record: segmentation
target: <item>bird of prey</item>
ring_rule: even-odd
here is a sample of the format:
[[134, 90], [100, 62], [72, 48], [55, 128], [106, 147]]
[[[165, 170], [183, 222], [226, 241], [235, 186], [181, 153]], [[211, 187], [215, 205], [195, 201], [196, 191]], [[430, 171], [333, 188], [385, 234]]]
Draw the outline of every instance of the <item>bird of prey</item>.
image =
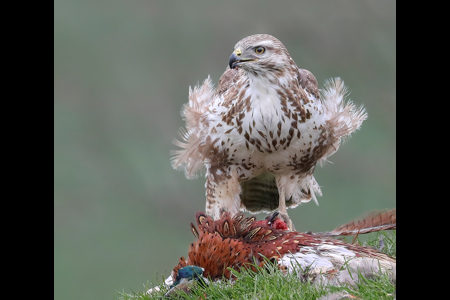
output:
[[244, 38], [237, 43], [229, 59], [229, 64], [215, 89], [209, 76], [201, 85], [189, 89], [189, 101], [181, 111], [186, 123], [186, 129], [181, 131], [183, 141], [174, 141], [181, 149], [174, 151], [172, 167], [184, 170], [187, 178], [195, 178], [199, 171], [206, 167], [206, 214], [215, 219], [219, 219], [223, 210], [235, 215], [241, 210], [253, 213], [278, 211], [290, 229], [295, 229], [287, 213], [287, 208], [293, 208], [312, 199], [317, 203], [315, 194], [322, 195], [320, 188], [313, 175], [317, 163], [322, 162], [339, 148], [342, 139], [358, 129], [367, 116], [362, 106], [358, 108], [350, 101], [344, 101], [347, 89], [339, 78], [327, 81], [323, 89], [319, 90], [316, 79], [312, 73], [298, 67], [283, 44], [275, 37], [263, 33]]

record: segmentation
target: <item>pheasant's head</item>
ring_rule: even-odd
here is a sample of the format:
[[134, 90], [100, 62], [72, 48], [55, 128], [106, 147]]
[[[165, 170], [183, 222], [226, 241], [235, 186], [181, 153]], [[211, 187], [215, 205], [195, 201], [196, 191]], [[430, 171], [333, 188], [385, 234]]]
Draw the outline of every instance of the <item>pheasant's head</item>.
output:
[[192, 280], [198, 280], [202, 275], [205, 269], [194, 265], [190, 265], [182, 268], [178, 270], [178, 273], [174, 282], [171, 287], [171, 288], [178, 285], [179, 284]]
[[176, 293], [181, 290], [187, 293], [190, 293], [190, 291], [195, 285], [197, 281], [206, 282], [208, 281], [202, 276], [204, 269], [200, 267], [193, 265], [190, 265], [179, 268], [177, 268], [177, 272], [175, 280], [171, 286], [169, 290], [165, 295], [165, 297], [170, 297]]

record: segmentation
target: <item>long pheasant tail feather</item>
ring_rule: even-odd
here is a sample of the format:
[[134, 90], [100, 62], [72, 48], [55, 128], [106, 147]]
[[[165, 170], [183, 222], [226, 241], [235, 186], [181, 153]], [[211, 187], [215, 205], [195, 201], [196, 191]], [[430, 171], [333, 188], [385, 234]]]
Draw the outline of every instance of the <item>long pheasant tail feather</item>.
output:
[[396, 229], [396, 208], [384, 211], [373, 211], [363, 216], [342, 225], [336, 228], [329, 232], [315, 233], [314, 236], [344, 236], [369, 233], [384, 230], [391, 230]]
[[389, 230], [396, 229], [396, 208], [390, 210], [384, 211], [379, 211], [369, 212], [366, 216], [357, 219], [335, 228], [332, 232], [337, 233], [340, 235], [352, 235], [358, 233], [367, 233], [384, 230]]

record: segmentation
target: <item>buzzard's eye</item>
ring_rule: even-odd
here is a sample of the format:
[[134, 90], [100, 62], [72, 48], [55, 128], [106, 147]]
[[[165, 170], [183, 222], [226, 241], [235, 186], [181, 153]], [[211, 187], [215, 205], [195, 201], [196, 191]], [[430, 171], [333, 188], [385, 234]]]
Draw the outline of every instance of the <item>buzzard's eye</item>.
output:
[[255, 48], [255, 52], [258, 54], [263, 54], [265, 52], [265, 48], [260, 46]]

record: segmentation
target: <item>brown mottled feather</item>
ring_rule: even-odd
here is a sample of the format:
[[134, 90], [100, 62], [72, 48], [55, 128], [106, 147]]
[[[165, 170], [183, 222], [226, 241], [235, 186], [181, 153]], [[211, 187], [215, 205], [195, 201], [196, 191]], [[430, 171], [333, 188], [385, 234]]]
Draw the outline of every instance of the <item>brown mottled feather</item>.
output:
[[318, 99], [320, 94], [319, 93], [318, 84], [316, 79], [314, 75], [309, 71], [305, 69], [299, 69], [301, 68], [298, 69], [299, 73], [298, 80], [303, 89], [304, 89]]
[[228, 67], [227, 69], [220, 78], [216, 89], [215, 94], [220, 95], [222, 94], [229, 89], [233, 82], [234, 78], [238, 71], [237, 69], [231, 69]]

